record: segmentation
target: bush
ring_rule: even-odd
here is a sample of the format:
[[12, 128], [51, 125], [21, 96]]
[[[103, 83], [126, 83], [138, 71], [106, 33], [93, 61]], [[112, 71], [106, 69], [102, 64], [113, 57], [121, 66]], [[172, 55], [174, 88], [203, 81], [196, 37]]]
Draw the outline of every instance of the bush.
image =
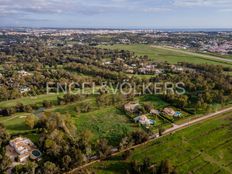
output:
[[131, 155], [131, 151], [129, 150], [128, 150], [124, 152], [122, 156], [123, 161], [124, 160], [127, 160]]
[[140, 144], [147, 141], [148, 139], [148, 134], [143, 131], [134, 131], [133, 133], [132, 131], [131, 137], [133, 140], [135, 144]]
[[51, 105], [53, 105], [51, 101], [44, 100], [46, 101], [43, 101], [42, 105], [44, 106], [42, 107], [49, 108], [53, 106]]

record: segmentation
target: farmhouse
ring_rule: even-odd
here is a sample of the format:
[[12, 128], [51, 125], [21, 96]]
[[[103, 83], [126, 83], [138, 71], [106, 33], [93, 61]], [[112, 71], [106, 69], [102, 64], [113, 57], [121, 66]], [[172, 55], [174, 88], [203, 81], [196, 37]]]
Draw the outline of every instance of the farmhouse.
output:
[[150, 112], [150, 114], [155, 115], [159, 115], [161, 113], [159, 111], [155, 109], [151, 109]]
[[180, 117], [182, 115], [181, 112], [177, 111], [175, 111], [171, 108], [165, 108], [163, 111], [164, 113], [170, 116], [176, 117]]
[[167, 115], [172, 116], [174, 116], [176, 112], [171, 108], [166, 108], [162, 111]]
[[140, 116], [139, 116], [135, 118], [134, 117], [134, 121], [137, 123], [139, 123], [143, 125], [152, 125], [156, 122], [153, 120], [149, 119], [144, 115]]
[[138, 109], [140, 105], [138, 104], [140, 103], [133, 103], [131, 102], [124, 105], [124, 110], [127, 112], [135, 113]]
[[17, 157], [19, 162], [24, 162], [30, 157], [32, 158], [30, 159], [36, 160], [40, 158], [41, 154], [41, 152], [40, 151], [36, 149], [36, 147], [31, 140], [26, 138], [19, 137], [10, 141], [10, 143], [9, 143], [11, 147], [15, 151], [17, 155], [15, 156]]

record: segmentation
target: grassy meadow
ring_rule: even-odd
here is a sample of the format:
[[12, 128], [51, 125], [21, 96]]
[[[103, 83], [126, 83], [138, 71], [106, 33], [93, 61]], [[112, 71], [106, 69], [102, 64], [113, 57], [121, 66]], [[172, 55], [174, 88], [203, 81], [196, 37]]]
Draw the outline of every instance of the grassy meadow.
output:
[[0, 117], [0, 123], [2, 123], [5, 127], [7, 131], [11, 134], [25, 133], [26, 132], [31, 131], [31, 129], [30, 128], [26, 126], [25, 122], [25, 118], [29, 115], [31, 114], [27, 113], [18, 113], [20, 114], [15, 114], [11, 116], [7, 117]]
[[152, 163], [157, 164], [166, 159], [170, 160], [173, 165], [179, 173], [190, 173], [188, 172], [199, 174], [214, 174], [218, 173], [223, 174], [228, 174], [232, 173], [232, 163], [231, 159], [232, 149], [231, 150], [232, 142], [232, 132], [231, 128], [232, 118], [232, 113], [226, 113], [220, 117], [216, 117], [205, 122], [195, 125], [173, 134], [152, 142], [134, 150], [128, 160], [122, 160], [121, 156], [117, 156], [110, 159], [94, 165], [89, 168], [94, 171], [98, 174], [119, 174], [124, 173], [129, 166], [129, 162], [135, 160], [142, 162], [143, 159], [147, 157], [151, 159]]
[[77, 129], [79, 133], [83, 132], [84, 131], [91, 131], [93, 134], [93, 140], [95, 141], [100, 138], [104, 138], [108, 140], [111, 145], [117, 145], [120, 141], [122, 137], [123, 137], [132, 131], [139, 128], [137, 124], [132, 123], [130, 119], [120, 110], [112, 106], [113, 107], [108, 107], [98, 110], [87, 113], [83, 113], [73, 118], [73, 120], [77, 126]]

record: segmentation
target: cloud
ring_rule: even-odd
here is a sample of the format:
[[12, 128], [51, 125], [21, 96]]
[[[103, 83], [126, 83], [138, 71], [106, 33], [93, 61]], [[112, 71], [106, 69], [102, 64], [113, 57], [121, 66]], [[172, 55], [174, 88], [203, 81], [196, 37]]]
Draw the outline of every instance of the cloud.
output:
[[232, 8], [224, 8], [226, 9], [221, 9], [218, 11], [223, 12], [227, 12], [232, 13]]
[[[80, 0], [22, 0], [0, 0], [0, 16], [15, 15], [13, 16], [20, 15], [43, 14], [50, 14], [48, 15], [57, 14], [66, 14], [64, 15], [76, 14], [91, 15], [105, 13], [120, 13], [127, 12], [131, 13], [135, 12], [146, 13], [156, 13], [161, 12], [170, 11], [170, 9], [165, 7], [160, 7], [156, 5], [153, 5], [154, 1], [149, 0], [145, 0], [141, 2], [140, 0], [89, 0], [87, 2]], [[160, 0], [156, 1], [157, 2]]]
[[174, 0], [174, 5], [182, 7], [192, 7], [196, 6], [207, 7], [207, 6], [210, 7], [223, 7], [232, 6], [232, 1], [230, 0]]
[[153, 7], [155, 8], [152, 7], [150, 8], [146, 8], [142, 10], [143, 12], [150, 13], [166, 12], [172, 11], [172, 9], [170, 8], [165, 8]]

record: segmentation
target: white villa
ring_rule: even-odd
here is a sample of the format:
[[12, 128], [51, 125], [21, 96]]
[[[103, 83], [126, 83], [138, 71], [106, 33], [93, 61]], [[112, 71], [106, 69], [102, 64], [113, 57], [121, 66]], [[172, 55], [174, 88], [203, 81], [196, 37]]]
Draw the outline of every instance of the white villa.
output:
[[[36, 147], [30, 139], [19, 137], [16, 138], [10, 141], [10, 145], [14, 150], [17, 154], [17, 155], [19, 162], [24, 162], [30, 157], [34, 158], [32, 159], [37, 159], [41, 156], [41, 152], [40, 151], [36, 149]], [[38, 156], [36, 156], [34, 155], [35, 151], [38, 152]]]
[[135, 122], [138, 123], [142, 124], [143, 125], [152, 125], [156, 122], [154, 120], [148, 119], [146, 115], [142, 115], [140, 116], [139, 116], [135, 118], [134, 119]]

